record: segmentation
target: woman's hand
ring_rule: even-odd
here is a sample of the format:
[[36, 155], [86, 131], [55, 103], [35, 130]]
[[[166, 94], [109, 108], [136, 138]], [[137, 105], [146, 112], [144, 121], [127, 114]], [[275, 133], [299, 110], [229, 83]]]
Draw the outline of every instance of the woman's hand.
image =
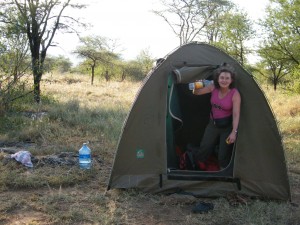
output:
[[228, 144], [231, 144], [235, 142], [236, 141], [236, 137], [237, 133], [238, 132], [232, 131], [226, 140], [227, 145]]

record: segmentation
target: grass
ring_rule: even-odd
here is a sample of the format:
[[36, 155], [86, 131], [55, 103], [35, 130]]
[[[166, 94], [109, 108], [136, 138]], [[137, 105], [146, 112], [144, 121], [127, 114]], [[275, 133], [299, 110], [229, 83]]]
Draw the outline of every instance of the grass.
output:
[[[190, 201], [182, 203], [175, 202], [171, 197], [158, 194], [141, 193], [137, 190], [112, 190], [106, 193], [105, 189], [122, 125], [141, 83], [112, 81], [108, 82], [95, 80], [94, 85], [90, 86], [90, 78], [86, 76], [74, 75], [47, 74], [42, 81], [42, 105], [32, 104], [31, 96], [16, 103], [13, 110], [0, 118], [0, 142], [25, 143], [25, 148], [38, 158], [43, 156], [65, 152], [77, 153], [83, 142], [88, 142], [93, 154], [93, 168], [89, 171], [85, 171], [73, 166], [60, 166], [42, 165], [30, 170], [13, 161], [5, 161], [6, 154], [0, 152], [0, 224], [66, 224], [183, 224], [190, 225], [194, 224], [219, 225], [223, 224], [240, 225], [263, 225], [270, 224], [278, 225], [285, 224], [294, 225], [299, 224], [300, 218], [299, 208], [285, 202], [250, 200], [233, 208], [227, 198], [209, 199], [204, 199], [214, 203], [215, 209], [207, 214], [192, 214], [191, 209], [194, 202]], [[290, 176], [292, 191], [299, 204], [300, 170], [300, 96], [287, 93], [281, 90], [275, 92], [265, 88], [265, 93], [268, 98], [273, 109], [283, 136]], [[165, 201], [168, 197], [172, 201]]]
[[267, 96], [270, 101], [271, 106], [278, 121], [279, 127], [282, 133], [283, 140], [285, 147], [288, 164], [290, 169], [300, 169], [298, 165], [300, 162], [300, 95], [292, 95], [288, 92], [280, 91], [276, 92], [272, 90], [269, 90], [265, 92]]

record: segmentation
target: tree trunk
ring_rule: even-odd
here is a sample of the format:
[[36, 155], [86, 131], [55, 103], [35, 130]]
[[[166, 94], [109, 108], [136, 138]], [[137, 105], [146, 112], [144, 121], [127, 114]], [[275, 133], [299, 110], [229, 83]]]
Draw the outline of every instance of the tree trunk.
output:
[[126, 76], [124, 69], [122, 72], [121, 81], [122, 82], [125, 80]]
[[35, 81], [34, 84], [34, 98], [35, 102], [39, 104], [40, 102], [40, 83]]
[[105, 77], [105, 78], [108, 83], [109, 79], [109, 75], [108, 70], [106, 70]]
[[34, 98], [35, 102], [39, 104], [41, 99], [40, 94], [41, 94], [40, 83], [44, 70], [43, 71], [44, 62], [46, 55], [46, 50], [43, 50], [40, 54], [40, 44], [39, 40], [36, 40], [34, 45], [33, 45], [31, 50], [32, 64], [32, 68], [34, 83], [33, 91], [34, 93]]
[[40, 96], [41, 92], [40, 87], [40, 83], [42, 74], [34, 72], [33, 77], [34, 75], [34, 85], [33, 90], [34, 88], [34, 98], [35, 102], [39, 104], [40, 102]]
[[93, 85], [94, 79], [94, 77], [95, 65], [92, 65], [91, 69], [92, 67], [92, 74], [91, 85]]
[[274, 91], [278, 90], [277, 89], [277, 82], [274, 82], [273, 87], [274, 87]]

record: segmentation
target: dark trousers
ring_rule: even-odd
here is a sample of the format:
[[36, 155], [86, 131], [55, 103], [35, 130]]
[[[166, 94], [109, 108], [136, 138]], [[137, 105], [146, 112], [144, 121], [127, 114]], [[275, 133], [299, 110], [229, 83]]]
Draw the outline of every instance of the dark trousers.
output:
[[214, 125], [212, 120], [210, 120], [210, 121], [206, 128], [200, 145], [200, 149], [197, 151], [195, 156], [197, 160], [201, 162], [205, 162], [211, 154], [212, 154], [216, 151], [216, 147], [219, 146], [217, 152], [219, 164], [221, 168], [225, 168], [228, 164], [230, 161], [232, 153], [232, 150], [233, 144], [228, 144], [227, 145], [226, 140], [231, 132], [233, 127], [229, 126], [228, 128], [218, 128]]

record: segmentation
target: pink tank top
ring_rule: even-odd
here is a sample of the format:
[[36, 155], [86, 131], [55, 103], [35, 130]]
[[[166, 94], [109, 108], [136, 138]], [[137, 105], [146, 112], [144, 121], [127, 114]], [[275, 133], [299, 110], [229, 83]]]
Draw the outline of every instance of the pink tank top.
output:
[[233, 105], [232, 99], [234, 94], [237, 90], [236, 88], [231, 89], [224, 98], [220, 99], [218, 95], [219, 95], [219, 89], [215, 88], [212, 92], [211, 98], [212, 112], [214, 118], [221, 118], [228, 117], [232, 115], [232, 111]]

